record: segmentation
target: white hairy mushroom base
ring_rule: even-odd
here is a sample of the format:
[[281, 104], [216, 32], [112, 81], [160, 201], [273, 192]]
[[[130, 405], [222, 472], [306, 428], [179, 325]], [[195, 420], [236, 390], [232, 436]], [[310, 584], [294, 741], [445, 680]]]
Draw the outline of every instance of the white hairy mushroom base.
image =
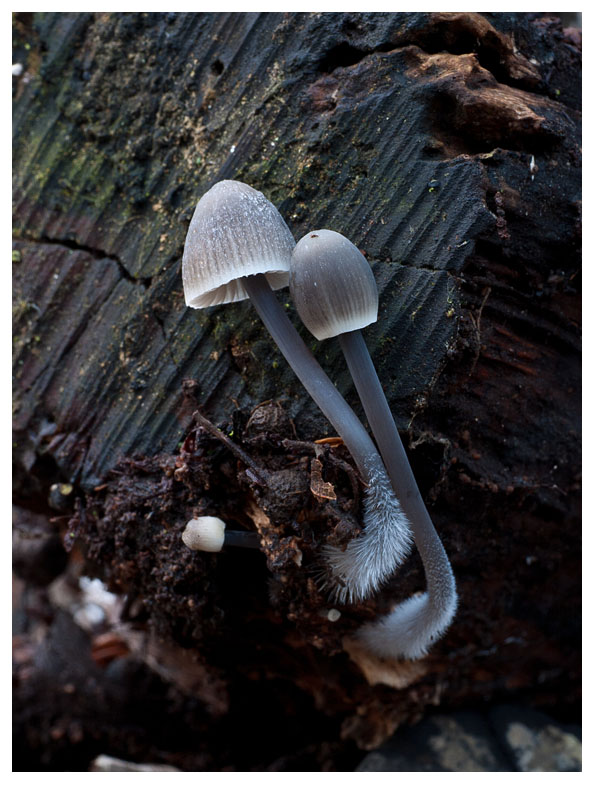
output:
[[355, 638], [365, 645], [367, 649], [379, 657], [392, 659], [399, 658], [414, 660], [425, 656], [432, 645], [446, 632], [454, 617], [457, 606], [457, 596], [452, 577], [453, 586], [445, 594], [447, 601], [439, 608], [436, 603], [432, 602], [428, 592], [416, 594], [397, 605], [392, 612], [378, 620], [363, 625], [357, 632]]
[[332, 578], [327, 582], [334, 600], [342, 603], [360, 601], [379, 589], [383, 582], [389, 578], [410, 552], [413, 540], [409, 522], [392, 490], [392, 486], [380, 459], [370, 457], [367, 462], [369, 484], [364, 496], [364, 533], [350, 542], [345, 549], [334, 546], [327, 546], [324, 551], [326, 559], [332, 571]]

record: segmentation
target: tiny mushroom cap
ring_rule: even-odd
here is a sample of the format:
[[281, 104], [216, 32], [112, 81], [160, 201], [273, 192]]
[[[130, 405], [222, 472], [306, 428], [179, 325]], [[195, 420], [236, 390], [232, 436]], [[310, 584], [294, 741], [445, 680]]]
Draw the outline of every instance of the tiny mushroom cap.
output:
[[331, 230], [319, 230], [306, 234], [295, 246], [291, 260], [290, 281], [291, 295], [301, 320], [318, 341], [360, 329], [378, 320], [378, 294], [374, 276], [366, 259], [356, 246], [341, 234]]
[[264, 273], [272, 289], [280, 289], [288, 284], [290, 258], [295, 242], [291, 233], [277, 209], [262, 193], [239, 181], [224, 180], [215, 184], [198, 202], [188, 230], [183, 254], [182, 273], [186, 304], [195, 309], [247, 299], [248, 295], [240, 278]]
[[209, 516], [205, 516], [190, 520], [187, 524], [182, 534], [182, 539], [185, 545], [192, 550], [199, 550], [209, 552], [220, 552], [223, 547], [225, 536], [225, 524], [220, 518]]

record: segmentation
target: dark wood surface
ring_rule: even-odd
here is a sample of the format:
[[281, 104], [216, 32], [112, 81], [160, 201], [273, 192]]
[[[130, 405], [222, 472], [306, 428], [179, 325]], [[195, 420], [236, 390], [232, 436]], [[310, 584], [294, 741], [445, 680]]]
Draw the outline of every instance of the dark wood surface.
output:
[[[25, 71], [13, 79], [14, 305], [14, 417], [15, 499], [19, 509], [51, 517], [46, 498], [51, 482], [71, 482], [78, 502], [69, 533], [88, 570], [145, 606], [143, 622], [169, 642], [197, 648], [205, 669], [231, 692], [258, 674], [270, 684], [295, 684], [285, 695], [287, 710], [331, 718], [305, 746], [340, 737], [369, 748], [438, 701], [452, 706], [512, 692], [534, 703], [576, 711], [579, 685], [580, 509], [580, 44], [577, 34], [550, 18], [524, 14], [77, 14], [15, 14], [13, 58]], [[404, 688], [370, 686], [342, 650], [342, 637], [397, 598], [424, 587], [420, 565], [414, 557], [378, 600], [345, 612], [339, 624], [316, 627], [325, 599], [296, 562], [296, 548], [313, 567], [319, 544], [337, 533], [338, 515], [309, 492], [312, 440], [333, 434], [273, 345], [248, 302], [197, 312], [184, 306], [180, 269], [185, 234], [197, 199], [222, 178], [238, 178], [261, 190], [279, 208], [297, 239], [310, 229], [331, 228], [344, 233], [367, 255], [381, 294], [379, 322], [364, 333], [425, 496], [452, 560], [461, 593], [461, 609], [450, 633]], [[225, 511], [237, 527], [256, 528], [266, 540], [266, 560], [205, 562], [184, 552], [179, 533], [192, 510]], [[195, 433], [191, 414], [197, 407], [271, 473], [260, 486], [215, 438]], [[349, 457], [324, 448], [323, 469], [339, 490], [339, 524], [354, 527], [358, 516], [352, 479], [337, 462]], [[338, 348], [332, 341], [318, 345], [300, 330], [340, 389], [361, 413]], [[228, 587], [237, 572], [259, 584], [243, 601], [242, 623], [231, 613]], [[201, 766], [241, 765], [241, 754], [201, 750]], [[259, 427], [247, 423], [254, 406], [272, 399], [283, 409], [269, 407]], [[214, 664], [228, 635], [237, 654]], [[287, 291], [279, 296], [297, 325]], [[241, 668], [242, 640], [252, 647]]]

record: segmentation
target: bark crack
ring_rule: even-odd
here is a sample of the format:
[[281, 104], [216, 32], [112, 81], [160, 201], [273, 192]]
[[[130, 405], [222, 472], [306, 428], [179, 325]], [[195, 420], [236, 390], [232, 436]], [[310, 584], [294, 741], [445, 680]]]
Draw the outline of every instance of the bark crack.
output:
[[128, 270], [120, 258], [115, 255], [110, 255], [100, 249], [70, 239], [62, 238], [54, 238], [44, 234], [38, 237], [26, 232], [21, 232], [15, 239], [32, 243], [52, 245], [57, 245], [75, 251], [80, 251], [86, 253], [96, 259], [106, 260], [114, 263], [118, 268], [123, 278], [137, 285], [142, 285], [144, 289], [148, 289], [152, 285], [153, 277], [135, 277]]

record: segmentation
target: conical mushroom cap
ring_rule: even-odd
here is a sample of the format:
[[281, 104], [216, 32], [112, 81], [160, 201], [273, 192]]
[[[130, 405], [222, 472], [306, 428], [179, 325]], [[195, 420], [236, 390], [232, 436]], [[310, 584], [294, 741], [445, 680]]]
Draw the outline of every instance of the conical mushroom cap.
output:
[[307, 234], [297, 243], [292, 254], [290, 274], [290, 292], [296, 308], [304, 324], [316, 338], [320, 340], [362, 328], [377, 320], [378, 308], [378, 294], [375, 280], [367, 260], [354, 244], [342, 235], [332, 230], [318, 230]]
[[186, 305], [199, 308], [247, 299], [247, 295], [239, 278], [260, 273], [265, 274], [272, 289], [279, 289], [288, 284], [290, 256], [296, 241], [278, 211], [262, 193], [239, 181], [223, 180], [214, 185], [198, 202], [188, 230], [183, 254], [182, 273]]

